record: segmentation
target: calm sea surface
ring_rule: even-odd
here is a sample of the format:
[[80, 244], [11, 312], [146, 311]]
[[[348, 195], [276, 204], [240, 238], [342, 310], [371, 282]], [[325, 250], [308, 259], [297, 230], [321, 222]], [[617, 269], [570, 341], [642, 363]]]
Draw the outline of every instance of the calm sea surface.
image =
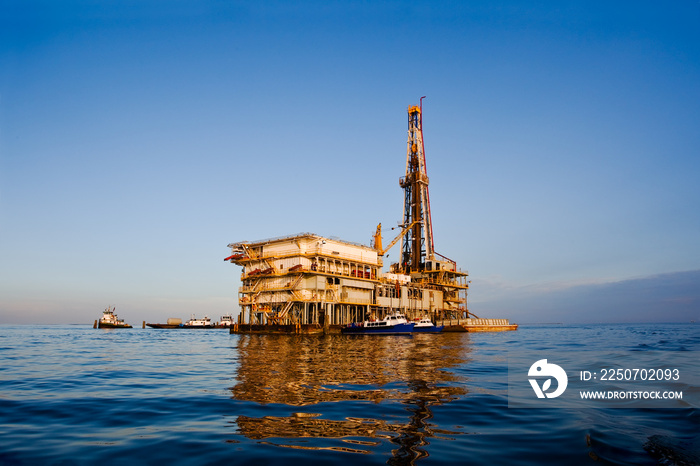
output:
[[[664, 364], [672, 364], [674, 353], [700, 351], [700, 324], [648, 324], [642, 325], [523, 325], [517, 332], [395, 336], [318, 336], [230, 335], [227, 330], [94, 329], [89, 326], [0, 326], [0, 464], [285, 464], [295, 460], [319, 464], [353, 463], [372, 464], [697, 464], [700, 460], [700, 408], [691, 401], [676, 409], [508, 409], [508, 354], [531, 352], [552, 358], [557, 352], [588, 351], [654, 351], [669, 355]], [[700, 375], [700, 359], [681, 371]]]

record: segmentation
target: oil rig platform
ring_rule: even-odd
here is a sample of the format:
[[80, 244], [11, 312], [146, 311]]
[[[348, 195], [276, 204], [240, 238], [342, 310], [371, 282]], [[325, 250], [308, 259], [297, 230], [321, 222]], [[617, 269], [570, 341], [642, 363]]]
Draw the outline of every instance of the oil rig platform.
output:
[[[422, 128], [422, 105], [408, 107], [408, 137], [405, 175], [398, 180], [404, 194], [404, 212], [399, 234], [384, 248], [382, 240], [381, 222], [377, 227], [371, 246], [305, 233], [251, 242], [245, 241], [229, 244], [232, 253], [224, 260], [242, 267], [239, 303], [241, 310], [238, 320], [231, 328], [231, 333], [339, 333], [341, 328], [353, 322], [381, 318], [398, 311], [412, 319], [427, 316], [437, 325], [445, 325], [444, 331], [491, 331], [514, 330], [518, 327], [505, 319], [480, 319], [467, 309], [468, 273], [459, 269], [454, 261], [436, 252], [434, 247], [427, 173]], [[390, 272], [383, 273], [383, 257], [400, 239], [401, 243], [400, 261], [390, 265]]]

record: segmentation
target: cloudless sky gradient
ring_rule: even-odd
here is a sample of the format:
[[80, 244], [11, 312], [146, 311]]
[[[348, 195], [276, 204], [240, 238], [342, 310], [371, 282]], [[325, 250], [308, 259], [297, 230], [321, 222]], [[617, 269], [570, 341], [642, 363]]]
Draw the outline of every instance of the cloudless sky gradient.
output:
[[[107, 305], [116, 305], [118, 315], [134, 325], [180, 316], [236, 314], [240, 268], [223, 261], [229, 242], [261, 239], [306, 231], [367, 244], [378, 222], [383, 222], [386, 242], [402, 216], [402, 192], [397, 182], [405, 169], [407, 107], [424, 98], [424, 131], [436, 249], [471, 273], [470, 310], [480, 315], [529, 322], [688, 320], [700, 318], [700, 284], [691, 273], [700, 269], [700, 1], [655, 2], [559, 1], [406, 2], [324, 1], [29, 1], [0, 3], [0, 323], [91, 323]], [[683, 287], [665, 286], [650, 298], [663, 296], [644, 318], [635, 312], [639, 295], [617, 293], [611, 312], [594, 318], [586, 314], [587, 300], [610, 284], [669, 283], [680, 276]], [[571, 301], [552, 299], [574, 289]]]

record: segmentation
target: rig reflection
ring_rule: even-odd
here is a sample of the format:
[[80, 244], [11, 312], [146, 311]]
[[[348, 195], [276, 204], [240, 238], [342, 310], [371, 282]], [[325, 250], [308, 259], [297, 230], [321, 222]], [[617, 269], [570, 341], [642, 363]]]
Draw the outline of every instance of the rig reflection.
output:
[[[230, 388], [234, 399], [261, 404], [282, 404], [291, 407], [290, 416], [237, 417], [235, 422], [239, 434], [269, 445], [308, 450], [331, 450], [355, 453], [372, 453], [386, 441], [396, 444], [388, 464], [411, 464], [417, 459], [428, 456], [429, 439], [462, 434], [434, 428], [429, 421], [432, 417], [431, 407], [447, 403], [467, 393], [466, 378], [456, 376], [448, 369], [468, 362], [470, 349], [469, 334], [461, 334], [398, 336], [363, 336], [351, 337], [339, 335], [312, 336], [266, 335], [239, 335], [236, 347], [238, 354], [237, 384]], [[296, 408], [331, 402], [340, 402], [348, 405], [329, 411], [356, 414], [337, 420], [321, 418], [322, 414], [311, 412], [297, 412]], [[367, 417], [378, 403], [396, 403], [407, 416], [406, 421], [392, 421]], [[330, 446], [320, 439], [336, 439]]]

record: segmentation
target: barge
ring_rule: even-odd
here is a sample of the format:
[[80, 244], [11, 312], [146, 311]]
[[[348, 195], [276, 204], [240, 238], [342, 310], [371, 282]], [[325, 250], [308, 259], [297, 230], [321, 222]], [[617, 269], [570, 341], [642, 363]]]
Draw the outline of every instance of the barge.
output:
[[444, 321], [442, 324], [445, 332], [492, 332], [517, 330], [518, 326], [519, 325], [510, 323], [508, 319], [491, 319], [470, 318], [466, 319], [453, 321]]
[[220, 317], [221, 318], [220, 322], [212, 323], [210, 318], [207, 316], [201, 319], [197, 319], [193, 314], [190, 319], [183, 324], [181, 318], [168, 318], [166, 323], [144, 323], [144, 328], [146, 326], [159, 329], [230, 329], [233, 325], [233, 319], [230, 313]]

